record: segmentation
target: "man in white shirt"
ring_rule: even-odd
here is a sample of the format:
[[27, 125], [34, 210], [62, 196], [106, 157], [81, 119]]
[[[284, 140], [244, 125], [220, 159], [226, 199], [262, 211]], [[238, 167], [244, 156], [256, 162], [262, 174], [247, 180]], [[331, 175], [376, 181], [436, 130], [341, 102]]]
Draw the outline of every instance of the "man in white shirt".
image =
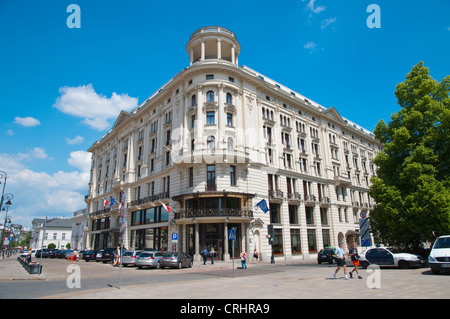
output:
[[336, 279], [336, 275], [342, 266], [344, 271], [345, 277], [345, 279], [348, 280], [346, 265], [345, 259], [344, 255], [343, 244], [342, 242], [339, 242], [339, 247], [335, 249], [335, 253], [334, 257], [336, 258], [337, 262], [337, 267], [334, 274], [334, 279]]

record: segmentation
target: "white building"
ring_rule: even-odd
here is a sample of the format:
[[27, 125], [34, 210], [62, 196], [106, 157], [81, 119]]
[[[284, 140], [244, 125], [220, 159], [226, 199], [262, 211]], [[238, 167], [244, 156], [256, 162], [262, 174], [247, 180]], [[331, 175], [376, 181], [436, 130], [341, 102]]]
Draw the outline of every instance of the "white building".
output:
[[72, 221], [71, 244], [71, 249], [84, 250], [86, 246], [86, 240], [88, 228], [87, 229], [88, 221], [87, 209], [83, 209], [77, 211], [73, 213]]
[[[88, 248], [100, 248], [118, 245], [120, 234], [120, 198], [124, 200], [123, 239], [126, 248], [144, 248], [178, 250], [193, 254], [198, 261], [203, 247], [214, 247], [219, 259], [228, 260], [232, 254], [232, 247], [227, 237], [231, 228], [236, 228], [237, 244], [234, 256], [243, 248], [250, 254], [255, 249], [261, 253], [262, 260], [270, 260], [272, 248], [267, 241], [268, 225], [273, 225], [274, 258], [287, 260], [316, 258], [318, 250], [326, 246], [336, 246], [338, 241], [359, 243], [359, 213], [372, 207], [373, 201], [368, 194], [370, 179], [375, 173], [373, 159], [382, 147], [369, 131], [342, 117], [335, 108], [326, 108], [296, 92], [246, 66], [238, 66], [238, 57], [241, 49], [234, 33], [222, 27], [205, 27], [192, 34], [186, 48], [190, 59], [190, 66], [182, 70], [132, 112], [121, 112], [111, 130], [91, 147], [92, 161], [89, 194], [86, 199], [89, 222]], [[265, 213], [254, 206], [264, 198], [271, 212]], [[161, 207], [161, 201], [172, 208], [171, 214]], [[114, 205], [104, 205], [105, 198], [110, 202], [115, 199]], [[178, 234], [178, 241], [172, 242], [173, 233]]]
[[[49, 244], [55, 244], [56, 249], [66, 249], [66, 245], [70, 244], [71, 240], [72, 232], [72, 223], [71, 219], [61, 218], [51, 218], [46, 220], [44, 219], [33, 219], [32, 224], [32, 229], [31, 234], [30, 245], [32, 249], [36, 249], [47, 248]], [[43, 246], [42, 241], [44, 235]]]

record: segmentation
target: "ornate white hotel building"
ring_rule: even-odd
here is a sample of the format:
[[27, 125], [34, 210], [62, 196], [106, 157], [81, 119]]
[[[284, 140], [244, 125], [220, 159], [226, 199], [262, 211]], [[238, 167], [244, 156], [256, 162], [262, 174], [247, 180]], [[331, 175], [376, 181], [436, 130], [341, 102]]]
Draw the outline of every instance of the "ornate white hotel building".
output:
[[[255, 248], [263, 261], [270, 261], [273, 249], [275, 260], [315, 259], [319, 250], [343, 241], [346, 248], [353, 241], [360, 245], [358, 220], [361, 211], [369, 212], [374, 203], [368, 194], [371, 177], [376, 173], [373, 160], [382, 147], [372, 133], [342, 117], [335, 108], [326, 108], [248, 67], [238, 65], [238, 59], [241, 48], [234, 33], [222, 27], [204, 27], [193, 33], [186, 47], [191, 64], [176, 75], [132, 112], [122, 111], [111, 130], [91, 147], [92, 161], [89, 193], [86, 197], [88, 221], [86, 248], [99, 249], [118, 245], [122, 229], [125, 249], [183, 250], [198, 260], [204, 247], [215, 249], [220, 260], [230, 260], [233, 247], [227, 233], [232, 227], [236, 230], [235, 257], [244, 249], [251, 257]], [[270, 211], [265, 213], [255, 205], [264, 199]], [[269, 245], [267, 225], [273, 225], [273, 246]], [[120, 199], [124, 196], [124, 218], [120, 217]], [[115, 199], [114, 205], [104, 205], [104, 198], [111, 202], [111, 197]], [[165, 203], [173, 210], [169, 214], [160, 203]]]

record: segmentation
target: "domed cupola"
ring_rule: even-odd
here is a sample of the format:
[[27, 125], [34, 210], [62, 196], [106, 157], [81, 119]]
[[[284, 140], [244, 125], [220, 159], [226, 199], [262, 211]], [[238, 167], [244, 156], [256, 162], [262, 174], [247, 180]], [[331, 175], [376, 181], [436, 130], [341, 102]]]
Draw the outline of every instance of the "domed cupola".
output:
[[219, 26], [211, 26], [207, 27], [204, 27], [196, 31], [191, 35], [190, 40], [187, 44], [186, 49], [190, 59], [190, 65], [197, 63], [223, 63], [223, 62], [238, 66], [238, 57], [240, 50], [240, 45], [236, 38], [235, 34], [229, 30]]

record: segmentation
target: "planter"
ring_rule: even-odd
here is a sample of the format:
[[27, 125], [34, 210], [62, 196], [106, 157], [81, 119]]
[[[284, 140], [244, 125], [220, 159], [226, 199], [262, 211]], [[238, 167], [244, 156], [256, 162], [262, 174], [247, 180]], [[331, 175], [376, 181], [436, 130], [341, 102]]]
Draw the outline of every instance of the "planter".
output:
[[[28, 265], [28, 273], [31, 274], [39, 274], [39, 270], [40, 266], [39, 264], [30, 264], [32, 265]], [[42, 267], [40, 268], [42, 269]], [[42, 270], [40, 271], [42, 272]]]

